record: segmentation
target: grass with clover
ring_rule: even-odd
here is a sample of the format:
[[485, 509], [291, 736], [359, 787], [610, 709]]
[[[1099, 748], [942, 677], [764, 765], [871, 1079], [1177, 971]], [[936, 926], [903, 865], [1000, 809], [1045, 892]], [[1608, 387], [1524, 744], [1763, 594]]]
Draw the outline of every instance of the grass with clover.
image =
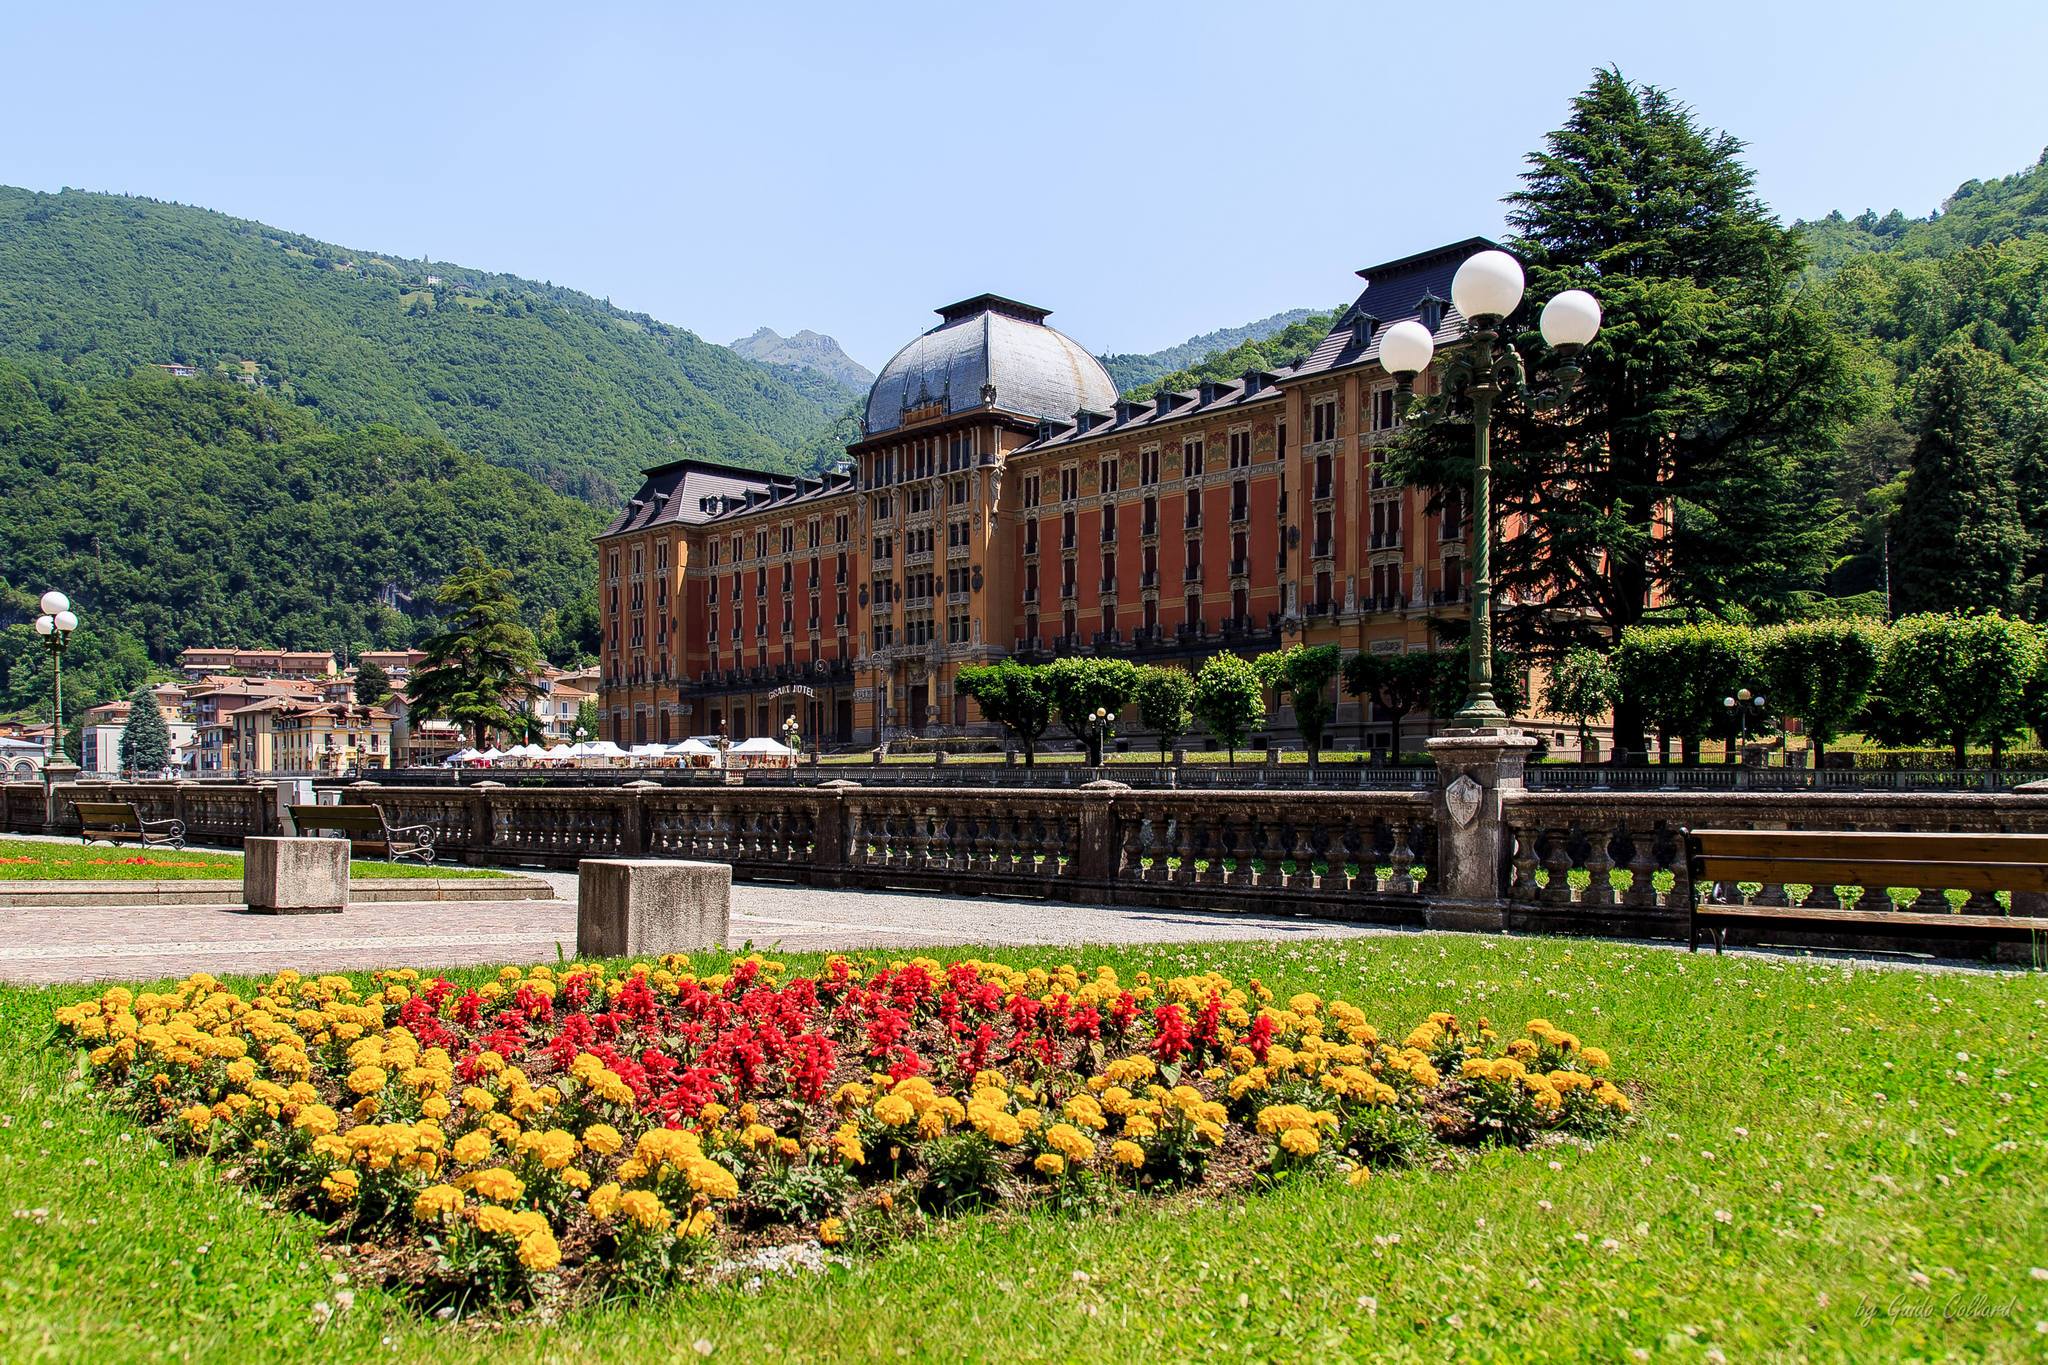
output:
[[[41, 839], [0, 837], [0, 881], [39, 880], [179, 881], [190, 880], [239, 880], [244, 873], [241, 853], [211, 850], [77, 844]], [[507, 875], [494, 869], [354, 859], [349, 866], [352, 879], [495, 878]]]
[[1617, 1074], [1645, 1082], [1636, 1125], [1587, 1147], [1474, 1151], [1447, 1167], [1384, 1172], [1359, 1189], [1335, 1179], [1288, 1181], [1269, 1191], [970, 1215], [813, 1276], [678, 1291], [648, 1301], [578, 1308], [554, 1323], [515, 1319], [488, 1331], [426, 1319], [401, 1295], [370, 1284], [321, 1242], [314, 1218], [268, 1212], [204, 1161], [178, 1158], [72, 1077], [72, 1057], [48, 1047], [57, 1008], [96, 994], [88, 987], [0, 991], [0, 1316], [8, 1358], [181, 1354], [208, 1360], [323, 1353], [337, 1359], [669, 1358], [692, 1342], [720, 1357], [1134, 1358], [1196, 1355], [1565, 1358], [1736, 1359], [1770, 1353], [1853, 1359], [1942, 1354], [2026, 1359], [2048, 1308], [2048, 1191], [2042, 1133], [2047, 983], [2037, 976], [1863, 970], [1807, 959], [1701, 958], [1615, 945], [1428, 935], [1299, 947], [1232, 945], [979, 954], [1008, 963], [1228, 976], [1358, 1002], [1389, 1025], [1443, 1009], [1512, 1026], [1539, 1015], [1608, 1048]]

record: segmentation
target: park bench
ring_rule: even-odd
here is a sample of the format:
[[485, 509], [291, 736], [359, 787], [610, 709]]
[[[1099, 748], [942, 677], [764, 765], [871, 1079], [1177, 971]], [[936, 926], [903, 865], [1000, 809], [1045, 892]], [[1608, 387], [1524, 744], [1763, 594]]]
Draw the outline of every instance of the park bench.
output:
[[134, 843], [149, 847], [162, 845], [182, 850], [185, 843], [185, 823], [177, 819], [146, 820], [133, 803], [122, 801], [80, 801], [72, 802], [81, 822], [82, 842]]
[[[1703, 932], [1722, 952], [1729, 928], [1753, 930], [1760, 936], [1788, 932], [1836, 935], [1890, 935], [1983, 942], [2023, 941], [2048, 933], [2048, 835], [1983, 833], [1803, 832], [1702, 829], [1685, 831], [1690, 891], [1690, 949], [1695, 952]], [[1896, 908], [1887, 890], [1894, 887], [1919, 889], [1918, 899]], [[1951, 909], [1940, 892], [1952, 889], [1971, 893], [1961, 910]], [[1865, 893], [1850, 906], [1835, 888], [1862, 887]], [[1999, 906], [1992, 893], [2010, 892], [2011, 909]], [[1792, 898], [1801, 885], [1811, 888], [1797, 905]], [[1757, 883], [1760, 889], [1745, 897], [1741, 883]]]
[[377, 857], [395, 861], [414, 857], [430, 865], [435, 859], [431, 825], [391, 826], [379, 806], [371, 805], [291, 805], [290, 811], [294, 827], [301, 836], [308, 836], [320, 833], [335, 833], [349, 838], [352, 855]]

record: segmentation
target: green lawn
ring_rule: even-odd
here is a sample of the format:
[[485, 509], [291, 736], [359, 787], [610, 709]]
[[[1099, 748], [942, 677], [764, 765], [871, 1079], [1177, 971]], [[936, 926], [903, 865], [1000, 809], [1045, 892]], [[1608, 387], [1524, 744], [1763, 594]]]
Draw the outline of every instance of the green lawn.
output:
[[[1515, 1024], [1539, 1014], [1612, 1051], [1617, 1078], [1644, 1086], [1635, 1127], [1590, 1149], [1476, 1154], [1460, 1168], [1380, 1176], [1363, 1188], [1303, 1185], [1245, 1199], [1128, 1205], [1110, 1216], [983, 1215], [823, 1277], [714, 1289], [498, 1327], [424, 1321], [319, 1245], [311, 1220], [270, 1215], [200, 1162], [175, 1161], [72, 1081], [72, 1057], [47, 1047], [54, 1009], [90, 988], [0, 989], [0, 1357], [395, 1360], [678, 1359], [699, 1348], [723, 1359], [1640, 1359], [2040, 1359], [2048, 1341], [2048, 982], [2038, 975], [1856, 970], [1819, 960], [1700, 957], [1603, 943], [1432, 935], [1301, 946], [1215, 945], [1082, 952], [1079, 962], [1182, 972], [1203, 968], [1358, 1001], [1382, 1027], [1405, 1026], [1439, 1007]], [[1069, 955], [1034, 949], [980, 954], [1048, 965]]]
[[[97, 844], [89, 845], [0, 837], [0, 880], [240, 880], [244, 861], [239, 853]], [[359, 879], [480, 878], [506, 875], [490, 869], [359, 860], [350, 862], [351, 877]]]

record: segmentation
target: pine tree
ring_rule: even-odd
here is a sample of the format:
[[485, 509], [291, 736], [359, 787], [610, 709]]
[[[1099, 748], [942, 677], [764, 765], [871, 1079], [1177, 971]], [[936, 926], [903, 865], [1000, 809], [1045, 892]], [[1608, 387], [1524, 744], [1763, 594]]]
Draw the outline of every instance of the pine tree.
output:
[[375, 662], [365, 661], [359, 664], [353, 686], [353, 695], [358, 704], [366, 707], [376, 705], [391, 694], [389, 674]]
[[[1793, 289], [1806, 256], [1798, 236], [1775, 221], [1757, 195], [1737, 138], [1703, 128], [1668, 92], [1631, 83], [1614, 69], [1600, 71], [1508, 199], [1512, 249], [1528, 268], [1528, 299], [1504, 330], [1522, 339], [1534, 390], [1554, 389], [1555, 359], [1532, 333], [1540, 305], [1566, 288], [1588, 288], [1606, 315], [1600, 337], [1579, 356], [1583, 379], [1559, 402], [1530, 405], [1512, 397], [1495, 409], [1495, 595], [1503, 638], [1529, 657], [1550, 661], [1575, 644], [1610, 650], [1646, 614], [1654, 592], [1680, 605], [1709, 609], [1740, 602], [1769, 615], [1818, 582], [1843, 534], [1843, 515], [1828, 490], [1823, 458], [1852, 412], [1855, 391], [1842, 349], [1816, 308]], [[1414, 427], [1400, 454], [1403, 477], [1439, 491], [1470, 486], [1470, 427], [1448, 423]], [[1643, 748], [1643, 700], [1626, 687], [1615, 704], [1616, 753]]]
[[1892, 535], [1892, 585], [1894, 609], [1900, 614], [1962, 610], [2006, 610], [2011, 606], [2030, 541], [2018, 503], [2013, 463], [2000, 431], [2000, 405], [2011, 386], [2008, 366], [1966, 342], [1956, 341], [1940, 350], [1920, 377], [1917, 394], [1920, 415], [1905, 490]]
[[409, 691], [412, 709], [419, 717], [451, 720], [469, 732], [475, 747], [485, 747], [491, 730], [513, 731], [521, 724], [513, 706], [538, 694], [532, 676], [540, 660], [533, 632], [519, 622], [520, 604], [509, 588], [510, 572], [492, 567], [472, 547], [466, 564], [443, 583], [435, 598], [446, 619], [446, 629], [424, 643], [425, 658], [412, 675]]
[[119, 758], [124, 773], [156, 774], [170, 766], [170, 734], [152, 689], [143, 685], [130, 696], [130, 708], [119, 746]]

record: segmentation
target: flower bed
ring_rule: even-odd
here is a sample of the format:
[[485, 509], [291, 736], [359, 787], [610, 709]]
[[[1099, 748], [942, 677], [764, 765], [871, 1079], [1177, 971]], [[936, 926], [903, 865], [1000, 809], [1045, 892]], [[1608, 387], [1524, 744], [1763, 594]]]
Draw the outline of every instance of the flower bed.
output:
[[1162, 978], [918, 959], [865, 969], [835, 956], [813, 977], [752, 956], [704, 976], [674, 956], [609, 974], [599, 965], [504, 970], [499, 979], [469, 990], [413, 971], [380, 972], [367, 993], [343, 977], [283, 973], [244, 997], [201, 973], [160, 994], [117, 988], [58, 1012], [62, 1040], [89, 1049], [89, 1075], [181, 1152], [211, 1154], [236, 1178], [331, 1222], [331, 1235], [429, 1304], [650, 1293], [744, 1247], [803, 1241], [862, 1249], [915, 1233], [932, 1218], [995, 1201], [1086, 1209], [1181, 1189], [1228, 1190], [1303, 1178], [1365, 1182], [1373, 1168], [1441, 1161], [1463, 1146], [1594, 1138], [1626, 1123], [1631, 1101], [1607, 1078], [1607, 1055], [1539, 1018], [1518, 1037], [1437, 1013], [1395, 1043], [1352, 1004], [1301, 993], [1280, 1004], [1256, 979], [1241, 987], [1218, 975]]

